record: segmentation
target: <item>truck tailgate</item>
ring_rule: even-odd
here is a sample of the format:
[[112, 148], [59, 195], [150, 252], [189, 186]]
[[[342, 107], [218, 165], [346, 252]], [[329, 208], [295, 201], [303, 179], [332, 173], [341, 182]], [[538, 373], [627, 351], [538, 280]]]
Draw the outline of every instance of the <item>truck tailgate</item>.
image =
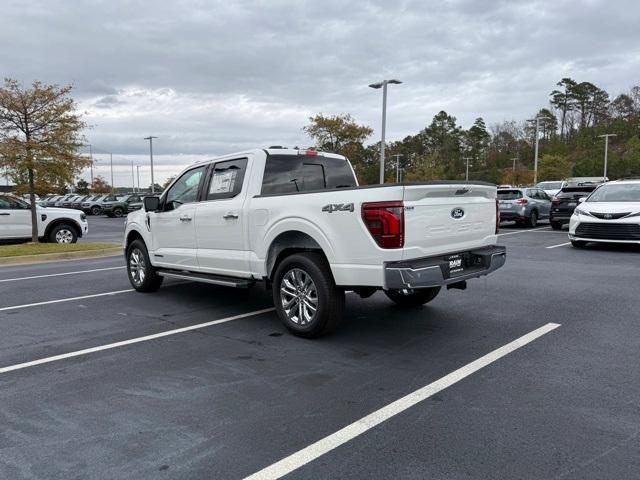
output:
[[403, 259], [417, 258], [462, 251], [493, 243], [495, 239], [496, 215], [496, 187], [487, 185], [445, 183], [447, 184], [408, 185], [404, 188], [405, 223], [405, 237]]

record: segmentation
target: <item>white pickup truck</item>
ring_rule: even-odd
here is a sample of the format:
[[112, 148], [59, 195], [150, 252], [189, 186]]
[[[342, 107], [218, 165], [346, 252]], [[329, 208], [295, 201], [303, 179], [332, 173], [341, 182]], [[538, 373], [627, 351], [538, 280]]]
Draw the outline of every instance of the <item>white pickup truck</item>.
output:
[[340, 155], [310, 150], [272, 148], [249, 151], [208, 160], [191, 166], [184, 170], [160, 197], [145, 197], [143, 209], [129, 214], [126, 223], [124, 245], [129, 279], [135, 289], [142, 292], [157, 291], [164, 277], [184, 279], [234, 287], [249, 287], [260, 282], [272, 290], [275, 307], [286, 327], [296, 335], [313, 337], [332, 331], [342, 318], [346, 291], [353, 291], [365, 298], [382, 289], [389, 298], [400, 305], [415, 306], [430, 302], [443, 287], [465, 289], [467, 279], [486, 275], [502, 266], [506, 257], [505, 247], [497, 246], [498, 217], [495, 186], [480, 182], [437, 182], [360, 186], [348, 160]]

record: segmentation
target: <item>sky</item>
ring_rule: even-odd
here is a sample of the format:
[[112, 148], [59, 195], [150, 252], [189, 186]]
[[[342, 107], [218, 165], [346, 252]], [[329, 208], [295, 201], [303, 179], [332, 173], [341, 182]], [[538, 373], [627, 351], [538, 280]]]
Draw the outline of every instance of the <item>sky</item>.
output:
[[489, 125], [506, 120], [524, 120], [548, 104], [549, 93], [560, 79], [568, 76], [580, 81], [590, 81], [615, 96], [640, 83], [640, 4], [637, 0], [461, 1], [304, 1], [178, 0], [170, 1], [2, 0], [0, 19], [0, 74], [28, 84], [36, 79], [47, 83], [74, 84], [73, 94], [90, 127], [84, 134], [97, 156], [96, 173], [110, 180], [109, 153], [113, 154], [115, 186], [132, 185], [131, 162], [140, 166], [141, 185], [149, 184], [148, 143], [143, 138], [153, 134], [157, 182], [197, 160], [246, 149], [273, 145], [306, 146], [312, 143], [302, 130], [311, 115], [351, 113], [357, 121], [374, 127], [371, 143], [380, 140], [381, 91], [368, 88], [370, 83], [395, 77], [404, 84], [389, 86], [387, 140], [397, 140], [423, 129], [440, 109], [449, 112], [467, 129], [478, 115]]

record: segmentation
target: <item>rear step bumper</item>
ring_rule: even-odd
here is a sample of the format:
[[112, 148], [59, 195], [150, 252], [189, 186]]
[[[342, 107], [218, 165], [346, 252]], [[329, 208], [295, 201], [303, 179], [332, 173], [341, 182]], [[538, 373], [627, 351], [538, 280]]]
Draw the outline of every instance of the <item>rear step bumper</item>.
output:
[[212, 284], [237, 288], [248, 288], [254, 285], [255, 281], [248, 279], [215, 275], [183, 271], [163, 269], [158, 269], [157, 274], [164, 277], [179, 279]]
[[493, 246], [433, 257], [422, 258], [405, 261], [386, 263], [384, 269], [385, 289], [427, 288], [457, 283], [469, 279], [486, 275], [496, 270], [504, 265], [506, 258], [506, 248], [502, 246]]

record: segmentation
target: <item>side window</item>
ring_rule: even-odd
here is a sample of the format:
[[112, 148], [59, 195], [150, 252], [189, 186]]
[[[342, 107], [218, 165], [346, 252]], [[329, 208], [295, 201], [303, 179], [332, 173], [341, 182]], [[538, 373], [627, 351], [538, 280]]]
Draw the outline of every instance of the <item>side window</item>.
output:
[[217, 162], [211, 170], [207, 191], [206, 200], [212, 200], [228, 198], [232, 198], [239, 194], [242, 188], [247, 165], [247, 158], [235, 160]]
[[8, 198], [1, 196], [0, 197], [0, 210], [8, 210], [12, 208], [11, 205], [11, 204]]
[[165, 210], [173, 210], [183, 204], [195, 202], [197, 199], [200, 182], [206, 166], [202, 166], [185, 172], [171, 187], [168, 191], [165, 200]]

